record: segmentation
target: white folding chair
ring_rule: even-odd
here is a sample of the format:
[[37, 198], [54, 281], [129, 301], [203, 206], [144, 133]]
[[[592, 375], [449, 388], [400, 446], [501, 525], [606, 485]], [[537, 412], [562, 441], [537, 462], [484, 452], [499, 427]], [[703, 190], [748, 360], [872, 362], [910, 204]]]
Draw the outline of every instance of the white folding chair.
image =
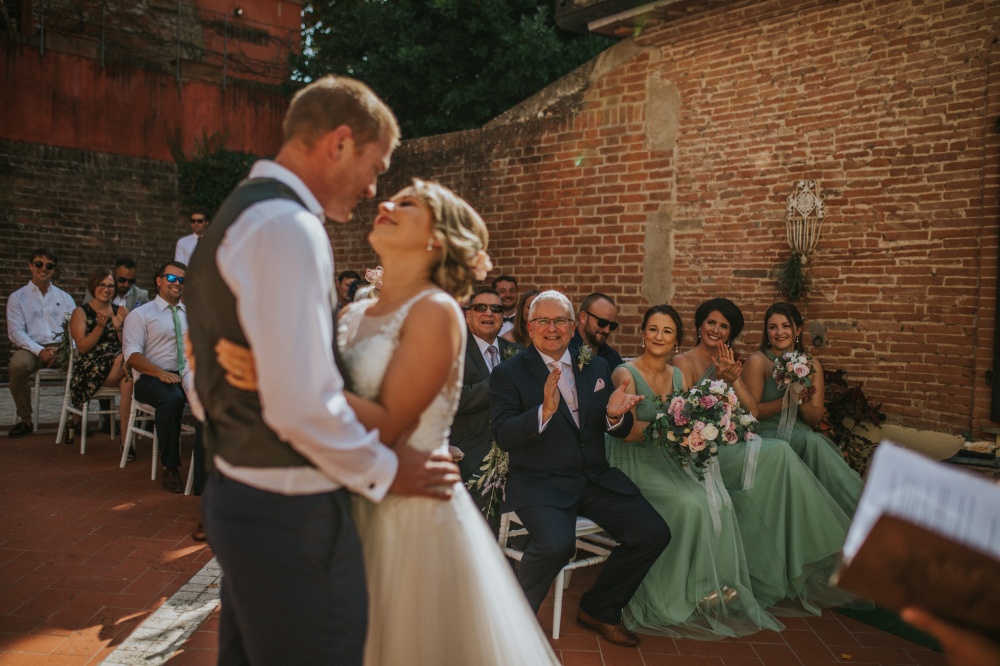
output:
[[[124, 438], [120, 463], [120, 468], [125, 468], [130, 447], [134, 445], [136, 435], [148, 438], [152, 440], [151, 480], [156, 480], [159, 468], [158, 453], [158, 439], [154, 428], [155, 410], [152, 406], [138, 401], [133, 397], [128, 425], [124, 432]], [[192, 449], [192, 455], [185, 487], [185, 495], [190, 495], [193, 487], [194, 471], [194, 455]], [[196, 430], [193, 426], [181, 423], [181, 435], [194, 435]], [[185, 409], [185, 416], [191, 413]]]
[[34, 374], [34, 387], [32, 397], [32, 406], [33, 432], [37, 432], [39, 428], [40, 416], [40, 404], [41, 390], [51, 388], [61, 388], [63, 381], [66, 377], [66, 373], [54, 368], [40, 368]]
[[[591, 553], [591, 556], [583, 559], [573, 559], [560, 570], [554, 582], [554, 602], [552, 637], [557, 640], [560, 636], [561, 616], [564, 589], [568, 587], [570, 575], [573, 570], [602, 563], [607, 559], [617, 542], [604, 534], [602, 528], [591, 520], [583, 517], [577, 517], [576, 528], [576, 549]], [[509, 538], [529, 534], [523, 526], [511, 530], [511, 522], [522, 525], [515, 512], [502, 513], [499, 534], [499, 543], [505, 554], [515, 560], [521, 561], [524, 552], [509, 545]]]
[[[119, 393], [119, 389], [115, 387], [100, 387], [90, 399], [78, 408], [72, 404], [71, 391], [71, 384], [76, 360], [74, 352], [70, 357], [68, 370], [66, 374], [64, 394], [59, 426], [55, 442], [62, 443], [67, 430], [70, 415], [80, 416], [80, 453], [85, 455], [87, 436], [87, 426], [89, 414], [101, 414], [108, 415], [111, 424], [110, 429], [110, 436], [113, 440], [116, 434], [115, 417], [118, 411], [115, 405], [115, 399]], [[112, 407], [105, 409], [89, 410], [89, 403], [96, 399], [109, 399]]]

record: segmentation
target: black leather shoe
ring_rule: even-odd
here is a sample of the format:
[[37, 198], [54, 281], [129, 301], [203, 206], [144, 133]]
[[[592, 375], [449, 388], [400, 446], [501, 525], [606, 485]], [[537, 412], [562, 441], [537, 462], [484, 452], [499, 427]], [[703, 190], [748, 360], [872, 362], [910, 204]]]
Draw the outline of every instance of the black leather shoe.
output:
[[162, 485], [164, 489], [172, 493], [179, 493], [183, 492], [183, 487], [178, 468], [164, 468]]
[[25, 422], [22, 421], [16, 424], [8, 433], [8, 437], [13, 438], [19, 438], [31, 434], [33, 430], [31, 423]]
[[636, 647], [639, 643], [639, 639], [635, 634], [625, 627], [624, 623], [612, 624], [604, 623], [595, 619], [582, 610], [578, 610], [577, 619], [578, 623], [588, 628], [595, 630], [609, 642], [618, 645], [626, 647]]

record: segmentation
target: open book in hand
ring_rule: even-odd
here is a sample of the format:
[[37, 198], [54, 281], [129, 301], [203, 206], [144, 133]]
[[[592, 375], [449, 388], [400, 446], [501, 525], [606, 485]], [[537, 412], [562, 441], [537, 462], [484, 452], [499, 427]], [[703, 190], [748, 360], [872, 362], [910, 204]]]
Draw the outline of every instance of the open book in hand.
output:
[[993, 638], [1000, 636], [1000, 487], [983, 477], [947, 466], [885, 441], [876, 450], [864, 491], [843, 548], [841, 567], [832, 579], [835, 584], [894, 611], [909, 605], [919, 606], [945, 620]]

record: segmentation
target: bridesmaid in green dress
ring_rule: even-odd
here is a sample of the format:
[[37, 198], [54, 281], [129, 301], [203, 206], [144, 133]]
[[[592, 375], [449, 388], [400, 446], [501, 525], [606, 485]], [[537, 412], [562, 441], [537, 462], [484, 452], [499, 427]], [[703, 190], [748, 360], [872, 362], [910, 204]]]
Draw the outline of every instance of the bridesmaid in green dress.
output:
[[[655, 563], [623, 613], [625, 624], [634, 631], [678, 637], [710, 639], [748, 635], [764, 629], [780, 630], [782, 625], [762, 609], [753, 594], [740, 532], [730, 503], [721, 500], [714, 510], [708, 498], [714, 490], [683, 467], [665, 450], [645, 441], [644, 427], [656, 417], [657, 405], [675, 391], [685, 390], [681, 373], [667, 363], [683, 336], [681, 319], [670, 305], [656, 305], [647, 311], [641, 324], [643, 355], [615, 369], [612, 378], [617, 387], [630, 380], [624, 390], [644, 396], [634, 411], [635, 425], [625, 440], [606, 436], [609, 463], [625, 472], [672, 528], [671, 542]], [[724, 487], [720, 491], [729, 500]]]
[[[825, 436], [813, 430], [822, 420], [825, 412], [823, 369], [818, 359], [813, 358], [815, 372], [811, 377], [811, 385], [797, 397], [788, 396], [790, 404], [785, 406], [783, 401], [789, 388], [785, 386], [779, 388], [773, 377], [773, 363], [778, 356], [791, 351], [805, 353], [800, 334], [804, 321], [796, 306], [786, 303], [775, 303], [766, 311], [761, 350], [753, 354], [747, 362], [744, 378], [751, 394], [759, 403], [760, 436], [786, 440], [848, 516], [853, 516], [864, 483], [859, 475], [847, 464], [838, 446]], [[789, 427], [778, 433], [783, 409], [789, 409]]]
[[[719, 448], [718, 461], [724, 482], [730, 493], [743, 541], [755, 598], [766, 608], [777, 615], [809, 613], [819, 615], [821, 608], [846, 603], [852, 597], [828, 584], [829, 578], [834, 569], [851, 520], [785, 441], [765, 438], [757, 445], [744, 442]], [[716, 298], [701, 304], [695, 314], [698, 343], [695, 348], [673, 357], [671, 363], [682, 372], [685, 385], [693, 385], [707, 378], [721, 378], [731, 385], [745, 408], [757, 416], [758, 404], [741, 378], [743, 366], [733, 353], [731, 343], [742, 331], [744, 320], [740, 309], [728, 299]]]

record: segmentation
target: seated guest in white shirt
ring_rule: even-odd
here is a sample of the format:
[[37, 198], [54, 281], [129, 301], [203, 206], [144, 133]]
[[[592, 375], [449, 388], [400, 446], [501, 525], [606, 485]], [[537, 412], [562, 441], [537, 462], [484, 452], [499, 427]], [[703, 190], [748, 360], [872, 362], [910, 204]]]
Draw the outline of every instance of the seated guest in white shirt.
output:
[[187, 265], [190, 261], [192, 255], [197, 245], [199, 240], [205, 232], [210, 222], [204, 212], [197, 210], [191, 213], [190, 221], [191, 225], [192, 233], [179, 239], [176, 244], [174, 260]]
[[42, 368], [52, 367], [65, 321], [76, 307], [72, 296], [50, 283], [58, 264], [55, 253], [45, 248], [39, 248], [33, 252], [28, 263], [31, 274], [31, 282], [13, 293], [8, 300], [6, 310], [8, 336], [16, 348], [9, 361], [9, 386], [16, 408], [18, 423], [7, 433], [10, 438], [22, 437], [33, 432], [33, 419], [31, 399], [31, 380], [35, 372]]
[[[183, 353], [183, 337], [187, 330], [185, 307], [181, 302], [186, 265], [172, 260], [159, 268], [155, 280], [158, 294], [154, 300], [130, 313], [125, 321], [123, 342], [124, 356], [132, 370], [137, 374], [134, 390], [134, 399], [156, 409], [155, 424], [164, 469], [162, 486], [170, 492], [179, 493], [183, 488], [179, 471], [181, 422], [187, 401], [182, 385], [182, 376], [188, 371]], [[200, 431], [196, 425], [196, 453], [199, 449]], [[196, 477], [201, 472], [196, 458]]]

